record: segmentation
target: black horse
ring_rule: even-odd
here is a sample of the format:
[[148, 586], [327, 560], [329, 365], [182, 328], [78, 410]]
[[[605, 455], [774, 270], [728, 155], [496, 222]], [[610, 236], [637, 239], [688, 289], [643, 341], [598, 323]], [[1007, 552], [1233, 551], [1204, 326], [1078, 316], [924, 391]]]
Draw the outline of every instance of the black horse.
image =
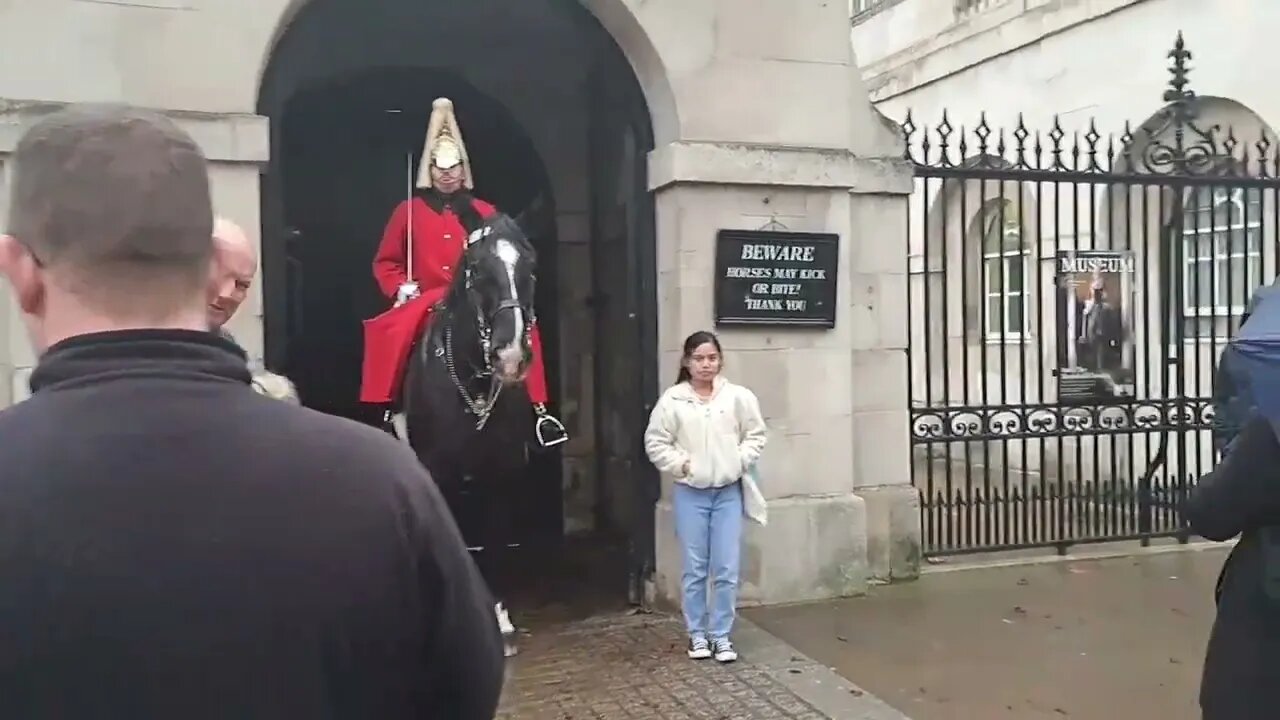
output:
[[515, 653], [514, 630], [503, 607], [496, 564], [510, 544], [515, 498], [512, 491], [525, 473], [530, 442], [534, 440], [534, 411], [523, 383], [532, 359], [531, 333], [534, 322], [536, 252], [518, 221], [501, 214], [488, 219], [470, 233], [466, 248], [446, 297], [433, 311], [425, 331], [412, 350], [401, 392], [406, 438], [461, 522], [463, 493], [483, 499], [477, 531], [473, 538], [479, 566], [498, 602], [494, 609], [507, 641], [509, 654]]

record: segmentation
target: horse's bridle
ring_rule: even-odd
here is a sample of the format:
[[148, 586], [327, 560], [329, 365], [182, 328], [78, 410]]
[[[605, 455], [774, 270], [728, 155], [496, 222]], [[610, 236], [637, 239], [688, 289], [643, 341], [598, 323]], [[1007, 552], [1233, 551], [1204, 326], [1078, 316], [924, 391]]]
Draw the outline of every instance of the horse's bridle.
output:
[[[484, 361], [483, 369], [478, 369], [477, 376], [482, 377], [493, 375], [492, 362], [490, 358], [492, 349], [492, 321], [504, 310], [520, 311], [525, 319], [522, 340], [525, 345], [531, 347], [532, 339], [532, 328], [536, 319], [533, 308], [531, 303], [524, 303], [516, 299], [507, 299], [500, 302], [496, 308], [486, 316], [483, 312], [477, 314], [477, 328], [480, 339]], [[481, 306], [479, 297], [472, 287], [469, 276], [466, 280], [466, 289], [471, 297], [473, 305], [479, 309]]]
[[[450, 325], [445, 325], [443, 345], [436, 348], [436, 355], [444, 358], [451, 379], [471, 414], [477, 417], [476, 431], [482, 430], [489, 418], [502, 389], [502, 383], [497, 380], [491, 359], [493, 320], [503, 311], [519, 311], [524, 315], [523, 342], [527, 348], [532, 346], [532, 329], [537, 321], [531, 298], [527, 303], [515, 298], [504, 299], [490, 312], [486, 314], [483, 308], [483, 301], [472, 280], [472, 258], [464, 257], [464, 289], [473, 307], [477, 309], [477, 328], [482, 350], [482, 367], [472, 367], [473, 373], [466, 383], [460, 376], [455, 363]], [[490, 388], [486, 397], [474, 397], [467, 387], [469, 380], [490, 377]], [[488, 234], [478, 230], [469, 239], [464, 255], [470, 252], [476, 241]]]
[[[483, 309], [483, 299], [475, 288], [472, 278], [472, 267], [474, 260], [469, 257], [464, 257], [464, 290], [468, 295], [472, 305], [477, 309], [477, 329], [481, 342], [484, 360], [484, 368], [477, 373], [480, 377], [492, 375], [493, 369], [490, 357], [492, 349], [492, 323], [502, 311], [521, 311], [525, 319], [522, 341], [526, 346], [531, 346], [532, 330], [536, 320], [536, 316], [532, 301], [524, 302], [516, 298], [508, 298], [500, 301], [494, 309], [486, 315]], [[483, 231], [477, 231], [464, 250], [464, 255], [469, 254], [476, 241], [485, 235], [478, 235]]]

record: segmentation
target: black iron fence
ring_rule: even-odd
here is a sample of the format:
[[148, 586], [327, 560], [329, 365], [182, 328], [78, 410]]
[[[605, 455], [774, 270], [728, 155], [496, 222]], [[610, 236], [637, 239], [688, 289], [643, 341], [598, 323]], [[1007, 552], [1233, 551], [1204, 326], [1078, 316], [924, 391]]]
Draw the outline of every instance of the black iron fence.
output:
[[1197, 96], [1187, 88], [1189, 54], [1178, 37], [1164, 108], [1150, 120], [1117, 136], [1102, 135], [1093, 122], [1073, 126], [1056, 119], [1046, 131], [1032, 131], [1020, 118], [1011, 129], [994, 129], [983, 115], [967, 129], [944, 114], [931, 128], [908, 116], [903, 127], [918, 183], [908, 216], [912, 252], [908, 296], [910, 412], [914, 480], [921, 493], [925, 553], [936, 555], [1129, 539], [1184, 535], [1177, 507], [1188, 490], [1215, 463], [1212, 396], [1220, 353], [1239, 324], [1256, 287], [1275, 278], [1280, 220], [1280, 161], [1276, 138], [1239, 105]]

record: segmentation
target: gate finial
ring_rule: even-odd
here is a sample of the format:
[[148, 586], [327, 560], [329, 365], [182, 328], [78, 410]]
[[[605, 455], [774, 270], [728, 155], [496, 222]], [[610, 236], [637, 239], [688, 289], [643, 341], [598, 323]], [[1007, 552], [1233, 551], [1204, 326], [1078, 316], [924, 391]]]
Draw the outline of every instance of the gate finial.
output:
[[1191, 51], [1187, 50], [1182, 32], [1179, 31], [1173, 48], [1167, 55], [1173, 62], [1169, 70], [1172, 76], [1169, 82], [1169, 89], [1165, 91], [1163, 98], [1165, 102], [1171, 103], [1189, 101], [1195, 97], [1195, 93], [1188, 88], [1190, 68], [1187, 63], [1194, 57]]

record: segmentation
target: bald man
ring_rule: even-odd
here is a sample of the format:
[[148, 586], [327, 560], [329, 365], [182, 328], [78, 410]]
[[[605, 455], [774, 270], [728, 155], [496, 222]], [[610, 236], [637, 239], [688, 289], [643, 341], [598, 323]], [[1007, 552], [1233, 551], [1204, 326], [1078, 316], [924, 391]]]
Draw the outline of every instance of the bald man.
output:
[[225, 218], [217, 218], [214, 225], [215, 271], [218, 275], [217, 295], [209, 307], [209, 316], [212, 329], [228, 336], [223, 327], [235, 313], [246, 297], [256, 275], [258, 264], [257, 251], [243, 229], [233, 222]]
[[[215, 258], [213, 268], [217, 284], [217, 295], [208, 308], [211, 330], [228, 340], [236, 342], [234, 337], [226, 330], [225, 325], [234, 315], [246, 297], [256, 275], [258, 262], [256, 249], [242, 228], [226, 218], [215, 218], [213, 234]], [[296, 388], [288, 379], [251, 363], [252, 388], [263, 395], [295, 403], [299, 402]]]

